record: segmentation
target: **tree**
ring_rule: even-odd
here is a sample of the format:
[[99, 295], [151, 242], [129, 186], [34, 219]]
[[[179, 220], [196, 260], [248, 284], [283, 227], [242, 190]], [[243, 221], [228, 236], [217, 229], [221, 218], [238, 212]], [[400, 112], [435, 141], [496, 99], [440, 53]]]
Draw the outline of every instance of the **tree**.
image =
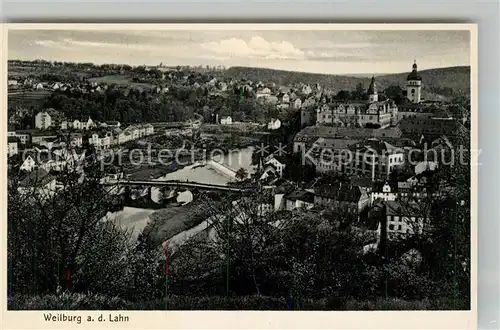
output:
[[235, 176], [238, 181], [243, 181], [248, 178], [248, 173], [246, 169], [242, 168], [240, 168], [236, 171]]
[[335, 98], [339, 100], [345, 101], [350, 99], [351, 98], [351, 94], [348, 92], [350, 91], [342, 90], [338, 92]]
[[[34, 294], [57, 293], [61, 289], [74, 292], [91, 292], [134, 299], [145, 296], [140, 293], [152, 292], [145, 283], [152, 283], [158, 272], [144, 271], [155, 265], [153, 255], [141, 242], [135, 247], [129, 234], [110, 221], [103, 220], [108, 212], [115, 211], [121, 207], [121, 199], [109, 194], [107, 189], [98, 183], [102, 174], [99, 163], [95, 157], [87, 157], [84, 162], [78, 163], [83, 169], [83, 173], [66, 168], [59, 173], [54, 173], [58, 187], [55, 191], [47, 192], [34, 190], [30, 191], [18, 189], [19, 177], [17, 173], [10, 173], [8, 192], [8, 256], [9, 294]], [[136, 287], [133, 283], [143, 283]]]

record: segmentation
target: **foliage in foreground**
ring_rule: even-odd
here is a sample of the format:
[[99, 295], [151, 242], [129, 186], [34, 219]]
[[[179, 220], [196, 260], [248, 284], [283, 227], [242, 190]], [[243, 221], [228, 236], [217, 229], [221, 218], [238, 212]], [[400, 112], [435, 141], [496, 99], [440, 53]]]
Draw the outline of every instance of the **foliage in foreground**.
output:
[[[293, 302], [284, 298], [275, 298], [255, 295], [251, 296], [227, 297], [223, 296], [203, 297], [177, 296], [168, 296], [168, 310], [288, 310], [292, 309], [299, 310], [465, 310], [469, 308], [466, 302], [447, 299], [426, 299], [418, 301], [411, 301], [395, 298], [381, 298], [373, 300], [361, 301], [351, 299], [342, 301], [337, 299], [305, 299], [299, 302]], [[8, 305], [8, 310], [165, 310], [165, 301], [161, 299], [136, 302], [129, 301], [116, 297], [112, 297], [96, 294], [87, 294], [66, 293], [59, 295], [27, 296], [16, 295], [11, 298]]]

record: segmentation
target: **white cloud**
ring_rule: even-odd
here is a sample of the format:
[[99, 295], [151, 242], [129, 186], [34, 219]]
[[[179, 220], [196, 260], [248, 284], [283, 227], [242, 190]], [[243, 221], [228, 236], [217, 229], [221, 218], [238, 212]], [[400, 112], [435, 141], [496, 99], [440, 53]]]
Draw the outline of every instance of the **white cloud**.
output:
[[45, 47], [57, 47], [58, 45], [58, 43], [52, 40], [36, 40], [33, 42], [37, 45]]
[[231, 38], [218, 41], [204, 43], [201, 45], [203, 49], [213, 52], [219, 56], [238, 57], [260, 59], [300, 59], [304, 58], [304, 52], [289, 42], [285, 41], [277, 42], [270, 42], [259, 36], [253, 36], [247, 43], [245, 40], [237, 38]]

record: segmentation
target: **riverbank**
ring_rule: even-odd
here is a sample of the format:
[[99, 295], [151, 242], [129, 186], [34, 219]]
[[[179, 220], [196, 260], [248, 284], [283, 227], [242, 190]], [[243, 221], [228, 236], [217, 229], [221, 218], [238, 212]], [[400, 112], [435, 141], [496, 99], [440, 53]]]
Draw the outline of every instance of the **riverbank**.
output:
[[183, 206], [174, 206], [156, 211], [149, 216], [150, 220], [144, 229], [145, 233], [150, 235], [156, 245], [160, 245], [175, 236], [181, 233], [197, 226], [203, 222], [206, 217], [206, 213], [201, 202], [194, 200], [196, 201]]

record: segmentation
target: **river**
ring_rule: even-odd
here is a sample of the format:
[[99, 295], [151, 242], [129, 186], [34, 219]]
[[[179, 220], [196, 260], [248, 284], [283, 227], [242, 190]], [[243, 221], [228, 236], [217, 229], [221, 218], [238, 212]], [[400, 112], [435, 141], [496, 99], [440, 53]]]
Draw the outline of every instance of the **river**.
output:
[[[232, 178], [220, 173], [209, 166], [201, 166], [195, 163], [156, 179], [159, 180], [177, 180], [195, 182], [216, 184], [223, 185], [233, 180]], [[145, 227], [150, 219], [149, 216], [157, 210], [125, 207], [124, 209], [118, 212], [108, 214], [108, 219], [114, 218], [116, 222], [124, 229], [132, 230], [134, 238]], [[249, 147], [229, 154], [222, 157], [215, 156], [213, 160], [221, 163], [235, 171], [243, 167], [249, 173], [254, 173], [254, 168], [251, 164], [253, 148]], [[182, 235], [184, 232], [175, 236], [188, 238], [193, 234]], [[204, 228], [201, 223], [197, 228]], [[190, 232], [189, 228], [186, 232]], [[178, 239], [176, 243], [180, 243]]]

